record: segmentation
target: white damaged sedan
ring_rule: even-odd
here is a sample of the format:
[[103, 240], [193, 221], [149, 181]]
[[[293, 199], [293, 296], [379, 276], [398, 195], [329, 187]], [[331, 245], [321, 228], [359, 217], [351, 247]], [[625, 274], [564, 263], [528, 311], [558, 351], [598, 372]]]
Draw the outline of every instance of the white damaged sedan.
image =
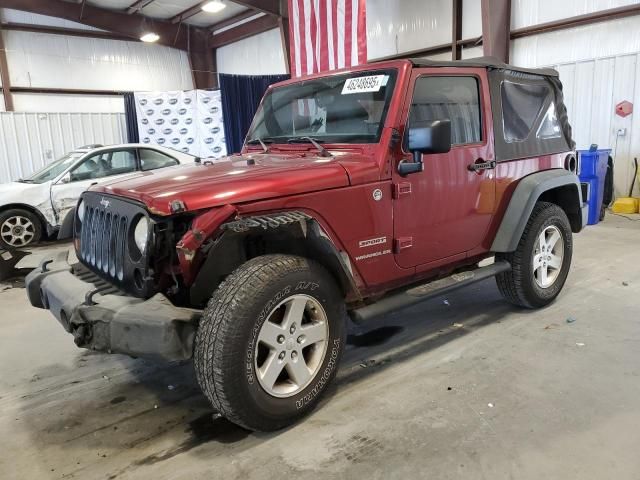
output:
[[60, 228], [66, 216], [75, 206], [80, 195], [93, 184], [105, 183], [136, 172], [152, 170], [194, 162], [194, 156], [158, 146], [138, 144], [125, 144], [113, 146], [86, 146], [70, 152], [27, 178], [0, 185], [0, 249], [12, 249], [34, 244], [46, 236], [50, 236]]

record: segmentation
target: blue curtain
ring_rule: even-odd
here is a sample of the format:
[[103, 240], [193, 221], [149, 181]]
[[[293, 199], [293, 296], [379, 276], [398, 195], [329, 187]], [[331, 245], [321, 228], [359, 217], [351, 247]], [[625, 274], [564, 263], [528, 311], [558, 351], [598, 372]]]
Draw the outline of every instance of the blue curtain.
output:
[[128, 143], [139, 143], [139, 133], [138, 126], [135, 103], [134, 92], [125, 92], [124, 97], [125, 115]]
[[225, 136], [228, 154], [240, 152], [240, 151], [254, 115], [265, 92], [269, 85], [291, 78], [287, 75], [247, 76], [220, 74], [219, 81], [222, 99]]

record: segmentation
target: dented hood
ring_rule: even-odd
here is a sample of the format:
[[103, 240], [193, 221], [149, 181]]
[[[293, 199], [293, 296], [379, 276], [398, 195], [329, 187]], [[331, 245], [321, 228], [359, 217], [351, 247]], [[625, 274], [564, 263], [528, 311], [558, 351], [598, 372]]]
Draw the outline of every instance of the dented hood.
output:
[[257, 155], [232, 156], [226, 159], [189, 166], [180, 166], [140, 173], [123, 180], [92, 187], [91, 191], [126, 197], [144, 203], [154, 214], [167, 215], [171, 214], [170, 203], [175, 200], [183, 201], [187, 210], [192, 211], [228, 204], [234, 204], [348, 186], [349, 180], [346, 171], [335, 158], [329, 158], [288, 154], [261, 154]]

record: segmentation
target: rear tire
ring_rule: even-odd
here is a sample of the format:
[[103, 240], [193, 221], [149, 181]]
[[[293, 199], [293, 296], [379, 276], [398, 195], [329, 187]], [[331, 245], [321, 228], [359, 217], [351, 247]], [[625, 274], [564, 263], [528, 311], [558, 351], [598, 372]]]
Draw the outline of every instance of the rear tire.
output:
[[506, 300], [516, 305], [527, 308], [538, 308], [546, 306], [556, 298], [564, 286], [570, 267], [572, 256], [572, 234], [569, 221], [564, 211], [557, 205], [545, 202], [538, 202], [534, 208], [516, 250], [510, 253], [498, 254], [495, 258], [507, 260], [513, 268], [509, 271], [499, 274], [496, 278], [498, 289]]
[[9, 250], [33, 245], [38, 243], [42, 236], [42, 224], [37, 215], [27, 210], [21, 209], [10, 209], [0, 213], [0, 248]]
[[342, 295], [331, 275], [320, 265], [308, 259], [285, 255], [266, 255], [249, 260], [232, 273], [215, 291], [205, 310], [196, 334], [194, 360], [198, 382], [207, 397], [218, 412], [232, 422], [250, 430], [273, 431], [290, 425], [313, 409], [335, 375], [345, 342], [346, 312]]

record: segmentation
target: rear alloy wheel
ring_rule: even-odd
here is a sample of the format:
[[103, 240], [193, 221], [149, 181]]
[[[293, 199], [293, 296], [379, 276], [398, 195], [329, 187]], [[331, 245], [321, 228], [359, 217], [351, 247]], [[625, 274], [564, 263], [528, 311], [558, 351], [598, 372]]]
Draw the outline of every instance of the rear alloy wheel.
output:
[[556, 282], [560, 274], [564, 258], [564, 242], [561, 234], [559, 230], [556, 226], [550, 225], [541, 232], [538, 238], [538, 243], [535, 248], [533, 260], [533, 274], [537, 285], [541, 288], [549, 288]]
[[11, 249], [23, 247], [36, 243], [40, 240], [41, 234], [41, 228], [39, 220], [35, 215], [28, 211], [19, 209], [14, 209], [3, 212], [0, 216], [0, 246], [6, 249]]
[[572, 233], [568, 218], [563, 210], [557, 205], [545, 202], [539, 202], [535, 205], [515, 252], [497, 254], [495, 258], [507, 260], [511, 264], [512, 270], [497, 275], [496, 280], [499, 290], [505, 299], [516, 305], [528, 308], [537, 308], [545, 306], [554, 300], [563, 288], [569, 271], [572, 257]]
[[346, 326], [346, 312], [343, 296], [334, 279], [322, 266], [309, 259], [287, 255], [266, 255], [249, 260], [234, 271], [214, 292], [201, 318], [195, 340], [194, 363], [199, 385], [216, 410], [230, 421], [250, 430], [271, 431], [286, 427], [311, 411], [317, 404], [335, 375], [344, 346]]

